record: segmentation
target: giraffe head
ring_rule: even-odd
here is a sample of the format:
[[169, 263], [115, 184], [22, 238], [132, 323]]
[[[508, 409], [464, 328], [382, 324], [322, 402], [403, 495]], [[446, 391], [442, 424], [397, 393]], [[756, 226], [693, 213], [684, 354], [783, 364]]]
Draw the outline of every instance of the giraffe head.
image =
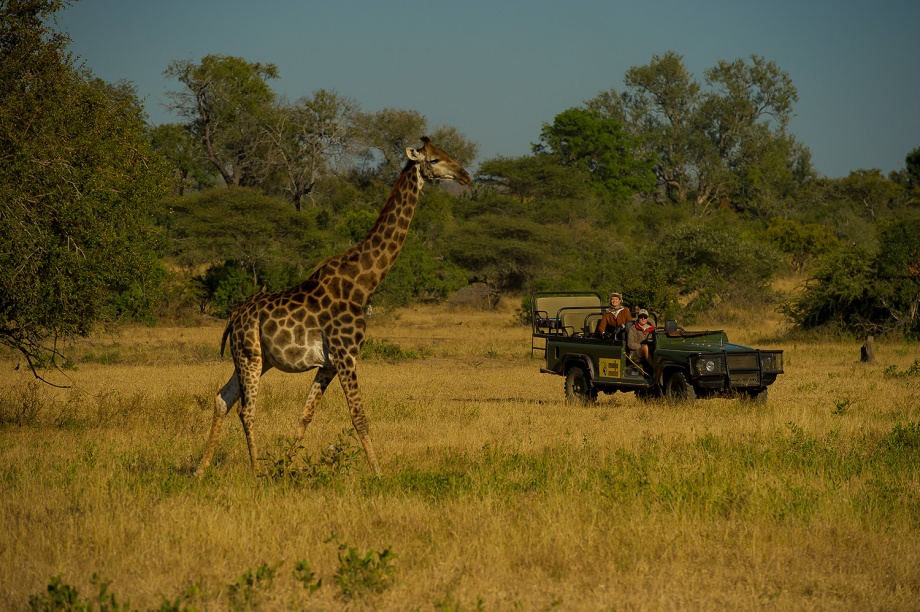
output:
[[422, 137], [423, 146], [418, 149], [410, 147], [406, 149], [406, 154], [411, 163], [419, 164], [422, 176], [425, 181], [442, 180], [453, 180], [465, 185], [470, 184], [472, 179], [464, 168], [441, 149], [432, 144], [428, 137]]

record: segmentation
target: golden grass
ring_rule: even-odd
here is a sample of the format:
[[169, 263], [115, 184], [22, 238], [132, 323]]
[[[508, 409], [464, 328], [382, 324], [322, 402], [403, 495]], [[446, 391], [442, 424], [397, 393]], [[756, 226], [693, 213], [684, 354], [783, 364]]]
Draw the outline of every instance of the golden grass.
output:
[[[0, 481], [4, 493], [0, 505], [0, 608], [21, 609], [57, 575], [89, 599], [93, 572], [110, 582], [109, 590], [139, 609], [152, 609], [196, 586], [189, 605], [220, 610], [235, 604], [229, 586], [262, 563], [281, 564], [272, 585], [257, 590], [251, 604], [264, 609], [475, 609], [724, 608], [915, 609], [920, 597], [920, 424], [920, 378], [884, 376], [889, 364], [904, 372], [918, 356], [917, 344], [877, 343], [878, 365], [860, 365], [858, 342], [784, 343], [786, 372], [773, 387], [766, 407], [720, 399], [675, 406], [616, 393], [585, 409], [564, 403], [562, 378], [539, 374], [540, 359], [531, 360], [529, 329], [514, 325], [510, 305], [494, 313], [452, 311], [445, 307], [419, 307], [372, 317], [368, 334], [424, 356], [395, 364], [364, 360], [359, 376], [384, 477], [374, 480], [363, 456], [323, 481], [253, 477], [238, 419], [228, 419], [211, 472], [201, 480], [191, 477], [210, 424], [211, 399], [233, 368], [218, 355], [222, 326], [181, 329], [131, 328], [69, 347], [77, 359], [70, 390], [36, 386], [11, 356], [0, 362]], [[294, 429], [312, 376], [266, 374], [255, 426], [264, 458], [276, 457]], [[397, 557], [390, 587], [346, 602], [333, 579], [340, 566], [336, 540], [366, 552], [391, 548]], [[350, 428], [343, 392], [332, 385], [304, 439], [305, 451], [315, 457]], [[731, 339], [744, 343], [777, 336], [775, 320], [729, 330]], [[308, 560], [324, 585], [311, 594], [290, 576], [297, 560]]]

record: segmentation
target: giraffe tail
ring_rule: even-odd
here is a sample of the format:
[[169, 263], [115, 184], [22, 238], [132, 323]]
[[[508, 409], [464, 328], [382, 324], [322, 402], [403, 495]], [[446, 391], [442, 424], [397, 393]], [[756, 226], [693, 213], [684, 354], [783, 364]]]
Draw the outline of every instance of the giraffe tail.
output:
[[228, 337], [230, 333], [232, 318], [228, 323], [226, 327], [222, 337], [220, 354], [222, 358], [225, 351], [226, 342]]

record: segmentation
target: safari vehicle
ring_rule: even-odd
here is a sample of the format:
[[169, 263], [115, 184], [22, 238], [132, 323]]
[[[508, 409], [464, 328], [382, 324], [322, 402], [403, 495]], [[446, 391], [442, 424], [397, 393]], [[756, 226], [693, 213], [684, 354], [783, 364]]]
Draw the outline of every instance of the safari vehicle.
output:
[[663, 396], [676, 402], [716, 396], [732, 396], [766, 402], [768, 388], [783, 371], [783, 356], [781, 350], [761, 350], [730, 343], [724, 331], [687, 331], [678, 326], [677, 321], [667, 320], [662, 328], [656, 324], [649, 341], [651, 365], [632, 359], [626, 346], [626, 329], [619, 329], [601, 338], [595, 328], [606, 310], [598, 293], [534, 293], [531, 298], [532, 328], [532, 357], [536, 351], [544, 351], [545, 365], [540, 372], [564, 376], [566, 397], [570, 401], [595, 401], [599, 393], [632, 392], [643, 398]]

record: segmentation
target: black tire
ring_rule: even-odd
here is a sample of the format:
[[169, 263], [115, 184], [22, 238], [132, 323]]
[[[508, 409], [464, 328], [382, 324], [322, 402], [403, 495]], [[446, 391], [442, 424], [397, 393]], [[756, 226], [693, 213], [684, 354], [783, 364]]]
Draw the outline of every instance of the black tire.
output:
[[569, 369], [566, 376], [565, 387], [566, 398], [568, 402], [585, 404], [586, 403], [593, 403], [597, 397], [597, 392], [593, 387], [584, 371], [581, 367], [576, 366]]
[[688, 381], [684, 373], [680, 371], [674, 371], [668, 378], [665, 385], [665, 395], [668, 400], [674, 402], [691, 402], [696, 400], [696, 392], [694, 388]]

